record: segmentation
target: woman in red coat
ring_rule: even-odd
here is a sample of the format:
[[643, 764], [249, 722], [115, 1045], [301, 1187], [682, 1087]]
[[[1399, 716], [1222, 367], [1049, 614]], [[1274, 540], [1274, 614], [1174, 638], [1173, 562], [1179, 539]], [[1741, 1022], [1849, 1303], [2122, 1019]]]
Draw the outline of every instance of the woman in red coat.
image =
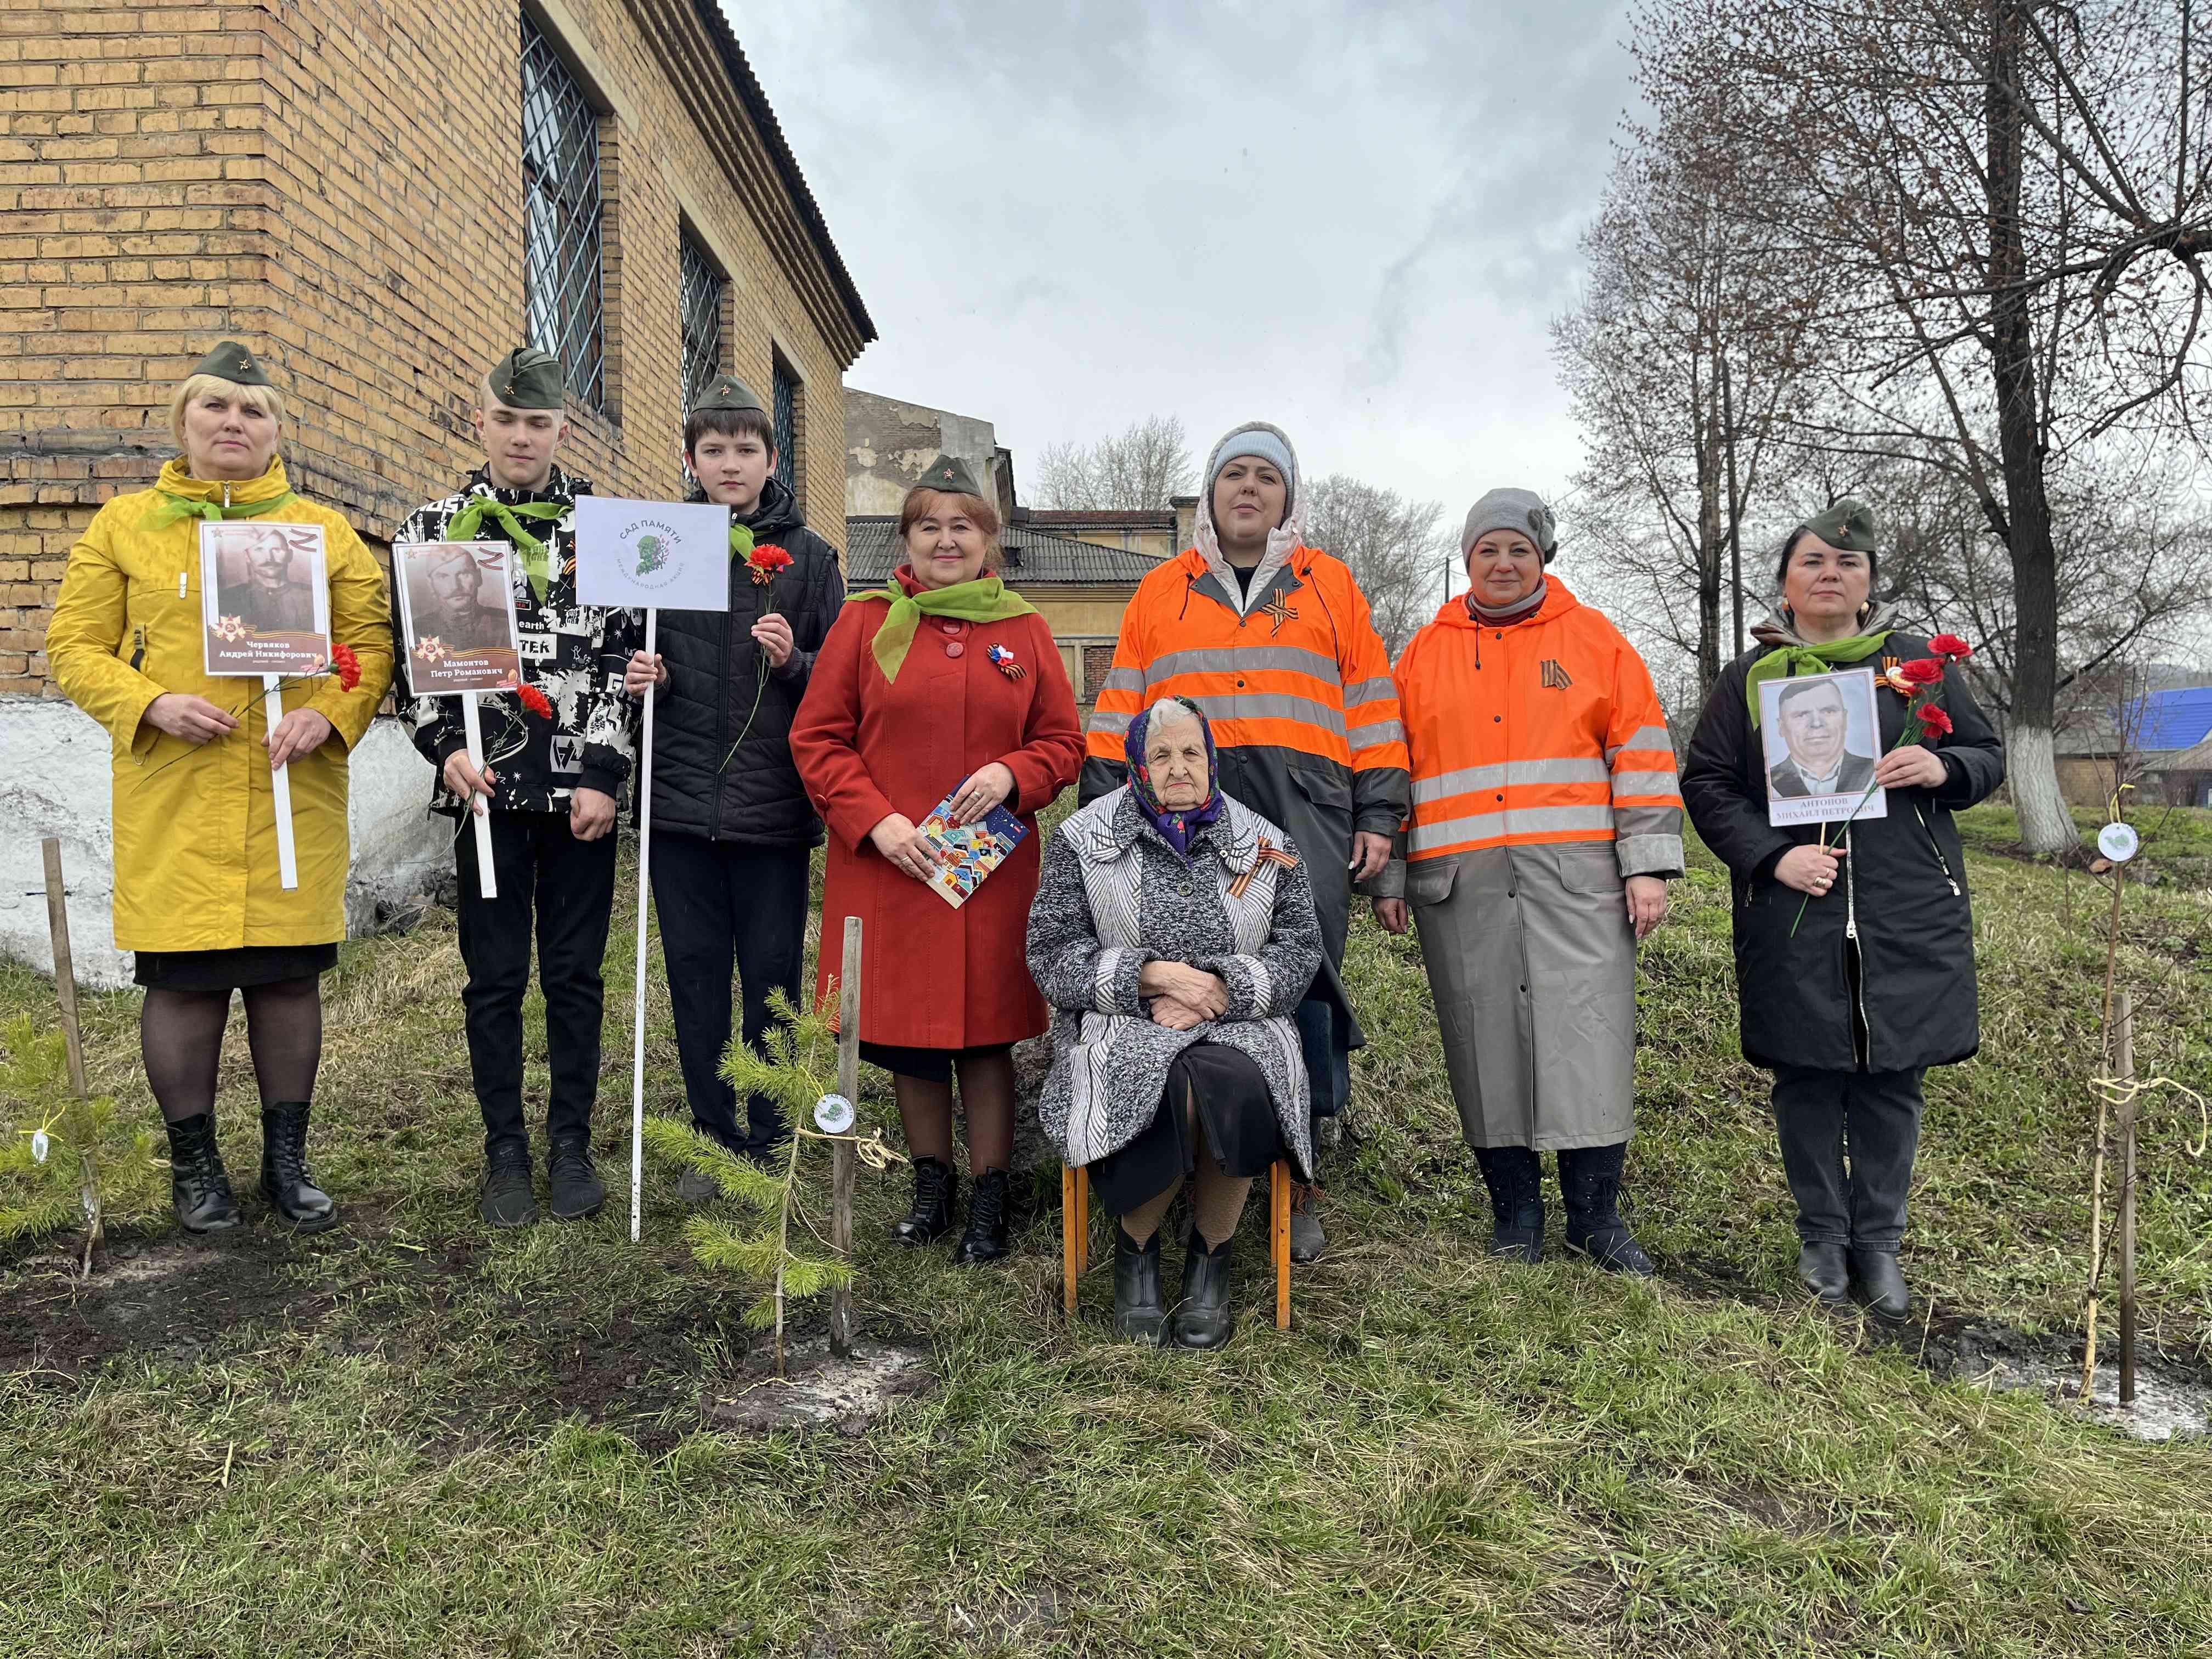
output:
[[[1047, 1030], [1047, 1006], [1025, 969], [1024, 933], [1040, 871], [1036, 815], [1077, 777], [1084, 745], [1072, 690], [1048, 625], [993, 574], [1000, 521], [963, 464], [940, 457], [905, 498], [898, 529], [908, 559], [885, 589], [853, 595], [823, 643], [790, 736], [791, 751], [808, 793], [830, 830], [817, 996], [827, 994], [836, 975], [845, 917], [864, 918], [861, 1057], [890, 1071], [916, 1176], [913, 1211], [893, 1231], [907, 1245], [925, 1245], [950, 1231], [955, 1209], [951, 1114], [955, 1069], [968, 1122], [972, 1200], [957, 1258], [963, 1264], [997, 1260], [1007, 1252], [1005, 1201], [1015, 1105], [1012, 1043]], [[930, 884], [939, 855], [915, 826], [950, 795], [956, 823], [973, 823], [1002, 805], [1030, 833], [957, 908]]]

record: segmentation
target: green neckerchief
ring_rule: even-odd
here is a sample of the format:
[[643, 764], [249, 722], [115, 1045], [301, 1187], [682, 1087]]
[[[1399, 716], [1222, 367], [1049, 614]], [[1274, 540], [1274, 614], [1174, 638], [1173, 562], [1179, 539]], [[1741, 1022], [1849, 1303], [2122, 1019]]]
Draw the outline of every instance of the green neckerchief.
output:
[[511, 507], [489, 495], [476, 495], [447, 520], [441, 539], [454, 541], [474, 540], [483, 520], [489, 517], [504, 531], [517, 550], [536, 599], [541, 606], [546, 600], [550, 580], [550, 556], [544, 544], [526, 532], [519, 521], [521, 517], [556, 521], [570, 510], [568, 506], [540, 501], [519, 502]]
[[264, 501], [240, 503], [227, 507], [212, 499], [196, 499], [161, 489], [156, 490], [162, 499], [149, 516], [143, 527], [149, 530], [159, 529], [187, 518], [198, 518], [211, 523], [221, 523], [226, 520], [254, 517], [276, 510], [297, 499], [295, 493], [289, 490]]
[[1751, 723], [1755, 729], [1761, 721], [1759, 688], [1762, 682], [1778, 677], [1793, 677], [1801, 672], [1820, 673], [1846, 664], [1856, 664], [1879, 651], [1889, 638], [1891, 629], [1858, 635], [1817, 644], [1788, 644], [1772, 649], [1753, 664], [1747, 675], [1746, 693]]
[[732, 515], [729, 534], [729, 542], [732, 556], [735, 558], [748, 558], [757, 544], [752, 530]]
[[999, 576], [993, 575], [909, 595], [895, 585], [850, 595], [848, 602], [880, 598], [890, 602], [890, 613], [874, 636], [872, 649], [887, 682], [895, 682], [913, 641], [922, 616], [946, 617], [975, 623], [991, 623], [1035, 612], [1035, 606], [1005, 588]]

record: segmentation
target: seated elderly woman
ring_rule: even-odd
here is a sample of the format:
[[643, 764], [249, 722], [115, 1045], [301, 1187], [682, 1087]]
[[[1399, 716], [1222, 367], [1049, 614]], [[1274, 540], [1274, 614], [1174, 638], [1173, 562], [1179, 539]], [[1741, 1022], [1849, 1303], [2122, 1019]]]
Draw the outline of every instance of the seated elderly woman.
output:
[[[1071, 1165], [1087, 1167], [1103, 1207], [1117, 1215], [1115, 1285], [1116, 1331], [1145, 1341], [1204, 1349], [1225, 1344], [1234, 1326], [1228, 1295], [1229, 1248], [1254, 1176], [1286, 1156], [1303, 1181], [1311, 1179], [1309, 1088], [1294, 1014], [1321, 963], [1322, 941], [1306, 870], [1282, 830], [1218, 791], [1212, 729], [1195, 703], [1169, 696], [1132, 721], [1125, 741], [1129, 781], [1066, 819], [1047, 849], [1026, 938], [1030, 971], [1054, 1009], [1054, 1061], [1039, 1109], [1042, 1124]], [[1194, 1228], [1172, 1325], [1161, 1291], [1159, 1224], [1175, 1194], [1194, 1176]]]

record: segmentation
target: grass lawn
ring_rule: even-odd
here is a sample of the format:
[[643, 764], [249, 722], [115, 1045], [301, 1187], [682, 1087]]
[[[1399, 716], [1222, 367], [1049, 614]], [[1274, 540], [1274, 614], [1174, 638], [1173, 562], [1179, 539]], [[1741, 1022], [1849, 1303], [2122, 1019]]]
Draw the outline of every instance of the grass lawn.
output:
[[[474, 1218], [480, 1127], [468, 1082], [451, 918], [349, 947], [329, 981], [317, 1162], [349, 1224], [313, 1241], [276, 1234], [256, 1198], [239, 1234], [181, 1246], [160, 1225], [118, 1241], [100, 1288], [74, 1294], [49, 1249], [0, 1255], [0, 1656], [795, 1654], [2201, 1655], [2212, 1650], [2212, 1446], [2130, 1443], [2031, 1395], [1987, 1392], [1919, 1363], [1960, 1320], [2061, 1334], [2079, 1319], [2106, 889], [1990, 851], [2002, 829], [1983, 814], [1971, 860], [1981, 933], [1984, 1054], [1935, 1077], [1905, 1266], [1932, 1318], [1900, 1343], [1804, 1310], [1790, 1294], [1790, 1213], [1756, 1073], [1736, 1057], [1725, 883], [1708, 860], [1676, 889], [1676, 912], [1646, 951], [1633, 1215], [1663, 1277], [1626, 1285], [1571, 1261], [1508, 1269], [1482, 1257], [1487, 1206], [1457, 1135], [1415, 945], [1357, 924], [1348, 967], [1372, 1042], [1355, 1063], [1354, 1127], [1325, 1172], [1332, 1254], [1297, 1279], [1291, 1330], [1252, 1313], [1217, 1358], [1145, 1352], [1109, 1340], [1109, 1272], [1091, 1273], [1078, 1323], [1060, 1318], [1055, 1182], [1006, 1267], [970, 1272], [884, 1243], [904, 1181], [862, 1172], [858, 1231], [862, 1340], [922, 1345], [939, 1380], [865, 1434], [738, 1434], [706, 1425], [700, 1396], [758, 1374], [758, 1342], [738, 1322], [750, 1293], [690, 1263], [667, 1171], [649, 1170], [647, 1240], [631, 1247], [624, 1212], [630, 933], [612, 939], [601, 1161], [618, 1196], [596, 1223], [494, 1237]], [[2212, 1352], [2212, 1170], [2186, 1157], [2196, 1115], [2160, 1103], [2146, 1124], [2142, 1245], [2146, 1334], [2174, 1365], [2203, 1369]], [[2119, 969], [2142, 1008], [2142, 1066], [2212, 1089], [2212, 888], [2172, 880], [2128, 891]], [[149, 1116], [130, 995], [89, 1000], [94, 1079]], [[241, 1027], [234, 1026], [220, 1115], [234, 1177], [250, 1188], [257, 1130]], [[648, 1017], [651, 1099], [681, 1102], [664, 994]], [[5, 970], [0, 1013], [52, 1014], [48, 985]], [[1266, 1300], [1255, 1206], [1241, 1243], [1241, 1305]], [[532, 1000], [531, 1091], [543, 1100], [542, 1009]]]

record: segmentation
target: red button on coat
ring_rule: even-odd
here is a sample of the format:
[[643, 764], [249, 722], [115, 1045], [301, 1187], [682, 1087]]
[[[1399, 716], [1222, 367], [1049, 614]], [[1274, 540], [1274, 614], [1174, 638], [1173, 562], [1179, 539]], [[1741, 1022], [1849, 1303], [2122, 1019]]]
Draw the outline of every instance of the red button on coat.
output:
[[957, 659], [964, 654], [964, 644], [956, 640], [946, 641], [944, 648], [948, 658]]
[[960, 624], [955, 621], [946, 620], [940, 623], [943, 632], [949, 635], [957, 635], [960, 630]]

